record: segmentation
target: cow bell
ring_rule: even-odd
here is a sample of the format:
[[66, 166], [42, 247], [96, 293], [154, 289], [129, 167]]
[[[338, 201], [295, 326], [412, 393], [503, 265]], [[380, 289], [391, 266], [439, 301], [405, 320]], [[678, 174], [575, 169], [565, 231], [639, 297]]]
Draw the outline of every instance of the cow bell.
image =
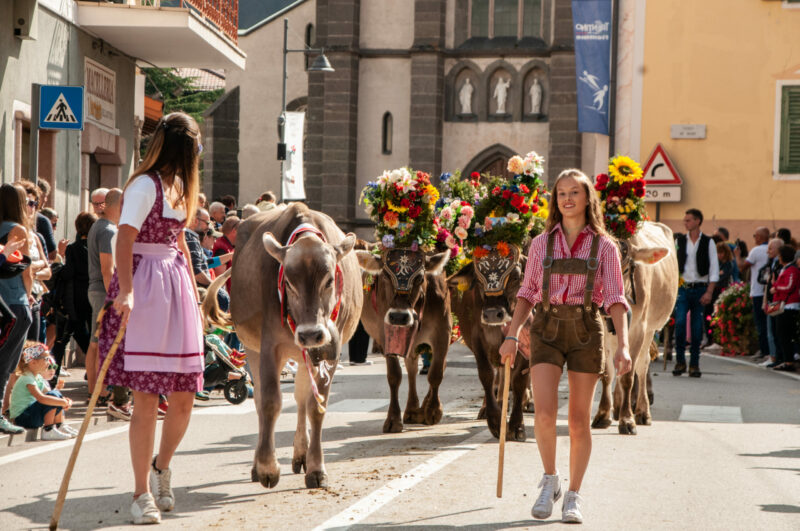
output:
[[384, 354], [388, 356], [395, 356], [406, 357], [410, 352], [412, 340], [416, 332], [418, 325], [410, 326], [400, 326], [384, 324], [384, 335], [385, 339]]

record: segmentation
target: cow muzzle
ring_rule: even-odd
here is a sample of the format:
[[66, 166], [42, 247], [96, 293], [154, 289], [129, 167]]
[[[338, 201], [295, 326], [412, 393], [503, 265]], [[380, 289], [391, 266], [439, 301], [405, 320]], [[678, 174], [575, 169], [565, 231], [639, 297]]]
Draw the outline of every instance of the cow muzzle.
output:
[[316, 324], [312, 325], [298, 325], [295, 332], [295, 343], [301, 348], [311, 349], [320, 347], [327, 344], [331, 341], [331, 336], [328, 328], [321, 324]]
[[510, 322], [512, 317], [504, 307], [500, 306], [496, 306], [492, 307], [483, 308], [481, 315], [481, 320], [482, 324], [490, 326], [500, 326]]
[[410, 327], [415, 324], [417, 317], [416, 312], [410, 309], [389, 309], [386, 314], [384, 320], [385, 324], [392, 326], [406, 327]]

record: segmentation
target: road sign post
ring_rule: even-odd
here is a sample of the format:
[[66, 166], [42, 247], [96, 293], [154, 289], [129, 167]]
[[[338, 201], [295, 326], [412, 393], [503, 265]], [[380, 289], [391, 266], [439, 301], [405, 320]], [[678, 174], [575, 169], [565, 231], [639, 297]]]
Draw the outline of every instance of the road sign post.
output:
[[29, 148], [29, 172], [28, 179], [34, 183], [38, 183], [38, 155], [39, 125], [39, 115], [40, 89], [41, 85], [34, 83], [31, 90], [31, 116]]
[[646, 188], [646, 192], [645, 201], [654, 202], [681, 202], [681, 186], [683, 182], [674, 165], [661, 144], [658, 143], [648, 159], [643, 171]]

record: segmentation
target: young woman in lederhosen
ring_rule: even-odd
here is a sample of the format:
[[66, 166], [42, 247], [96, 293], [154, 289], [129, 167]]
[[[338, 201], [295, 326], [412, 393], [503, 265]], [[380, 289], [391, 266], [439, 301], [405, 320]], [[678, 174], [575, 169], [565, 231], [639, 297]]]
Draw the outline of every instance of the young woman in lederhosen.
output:
[[532, 511], [533, 518], [542, 519], [550, 517], [554, 502], [561, 497], [561, 479], [556, 468], [556, 422], [558, 406], [558, 385], [565, 362], [568, 368], [570, 453], [569, 468], [569, 487], [562, 506], [562, 522], [582, 523], [583, 517], [579, 492], [591, 453], [590, 413], [597, 381], [604, 368], [601, 306], [611, 315], [619, 340], [613, 363], [620, 375], [631, 370], [631, 360], [628, 350], [627, 316], [628, 306], [625, 298], [619, 255], [613, 239], [605, 232], [600, 204], [590, 179], [578, 169], [568, 169], [559, 175], [553, 188], [553, 203], [544, 233], [534, 239], [529, 248], [526, 269], [514, 314], [500, 352], [503, 363], [514, 363], [520, 329], [535, 306], [535, 312], [531, 330], [530, 360], [535, 411], [535, 435], [544, 470], [540, 485], [541, 491]]

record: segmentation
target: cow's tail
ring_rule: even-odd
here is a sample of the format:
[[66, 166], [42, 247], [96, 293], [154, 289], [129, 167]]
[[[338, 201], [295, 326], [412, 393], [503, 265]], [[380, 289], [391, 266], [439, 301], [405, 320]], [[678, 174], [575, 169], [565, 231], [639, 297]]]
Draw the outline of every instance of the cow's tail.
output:
[[202, 313], [206, 324], [219, 327], [227, 327], [232, 326], [233, 322], [230, 313], [221, 311], [219, 305], [217, 295], [220, 289], [231, 275], [232, 267], [216, 278], [210, 285], [207, 290], [207, 294], [202, 304]]
[[657, 358], [659, 354], [658, 347], [655, 341], [652, 341], [650, 345], [649, 351], [651, 362], [655, 361]]

